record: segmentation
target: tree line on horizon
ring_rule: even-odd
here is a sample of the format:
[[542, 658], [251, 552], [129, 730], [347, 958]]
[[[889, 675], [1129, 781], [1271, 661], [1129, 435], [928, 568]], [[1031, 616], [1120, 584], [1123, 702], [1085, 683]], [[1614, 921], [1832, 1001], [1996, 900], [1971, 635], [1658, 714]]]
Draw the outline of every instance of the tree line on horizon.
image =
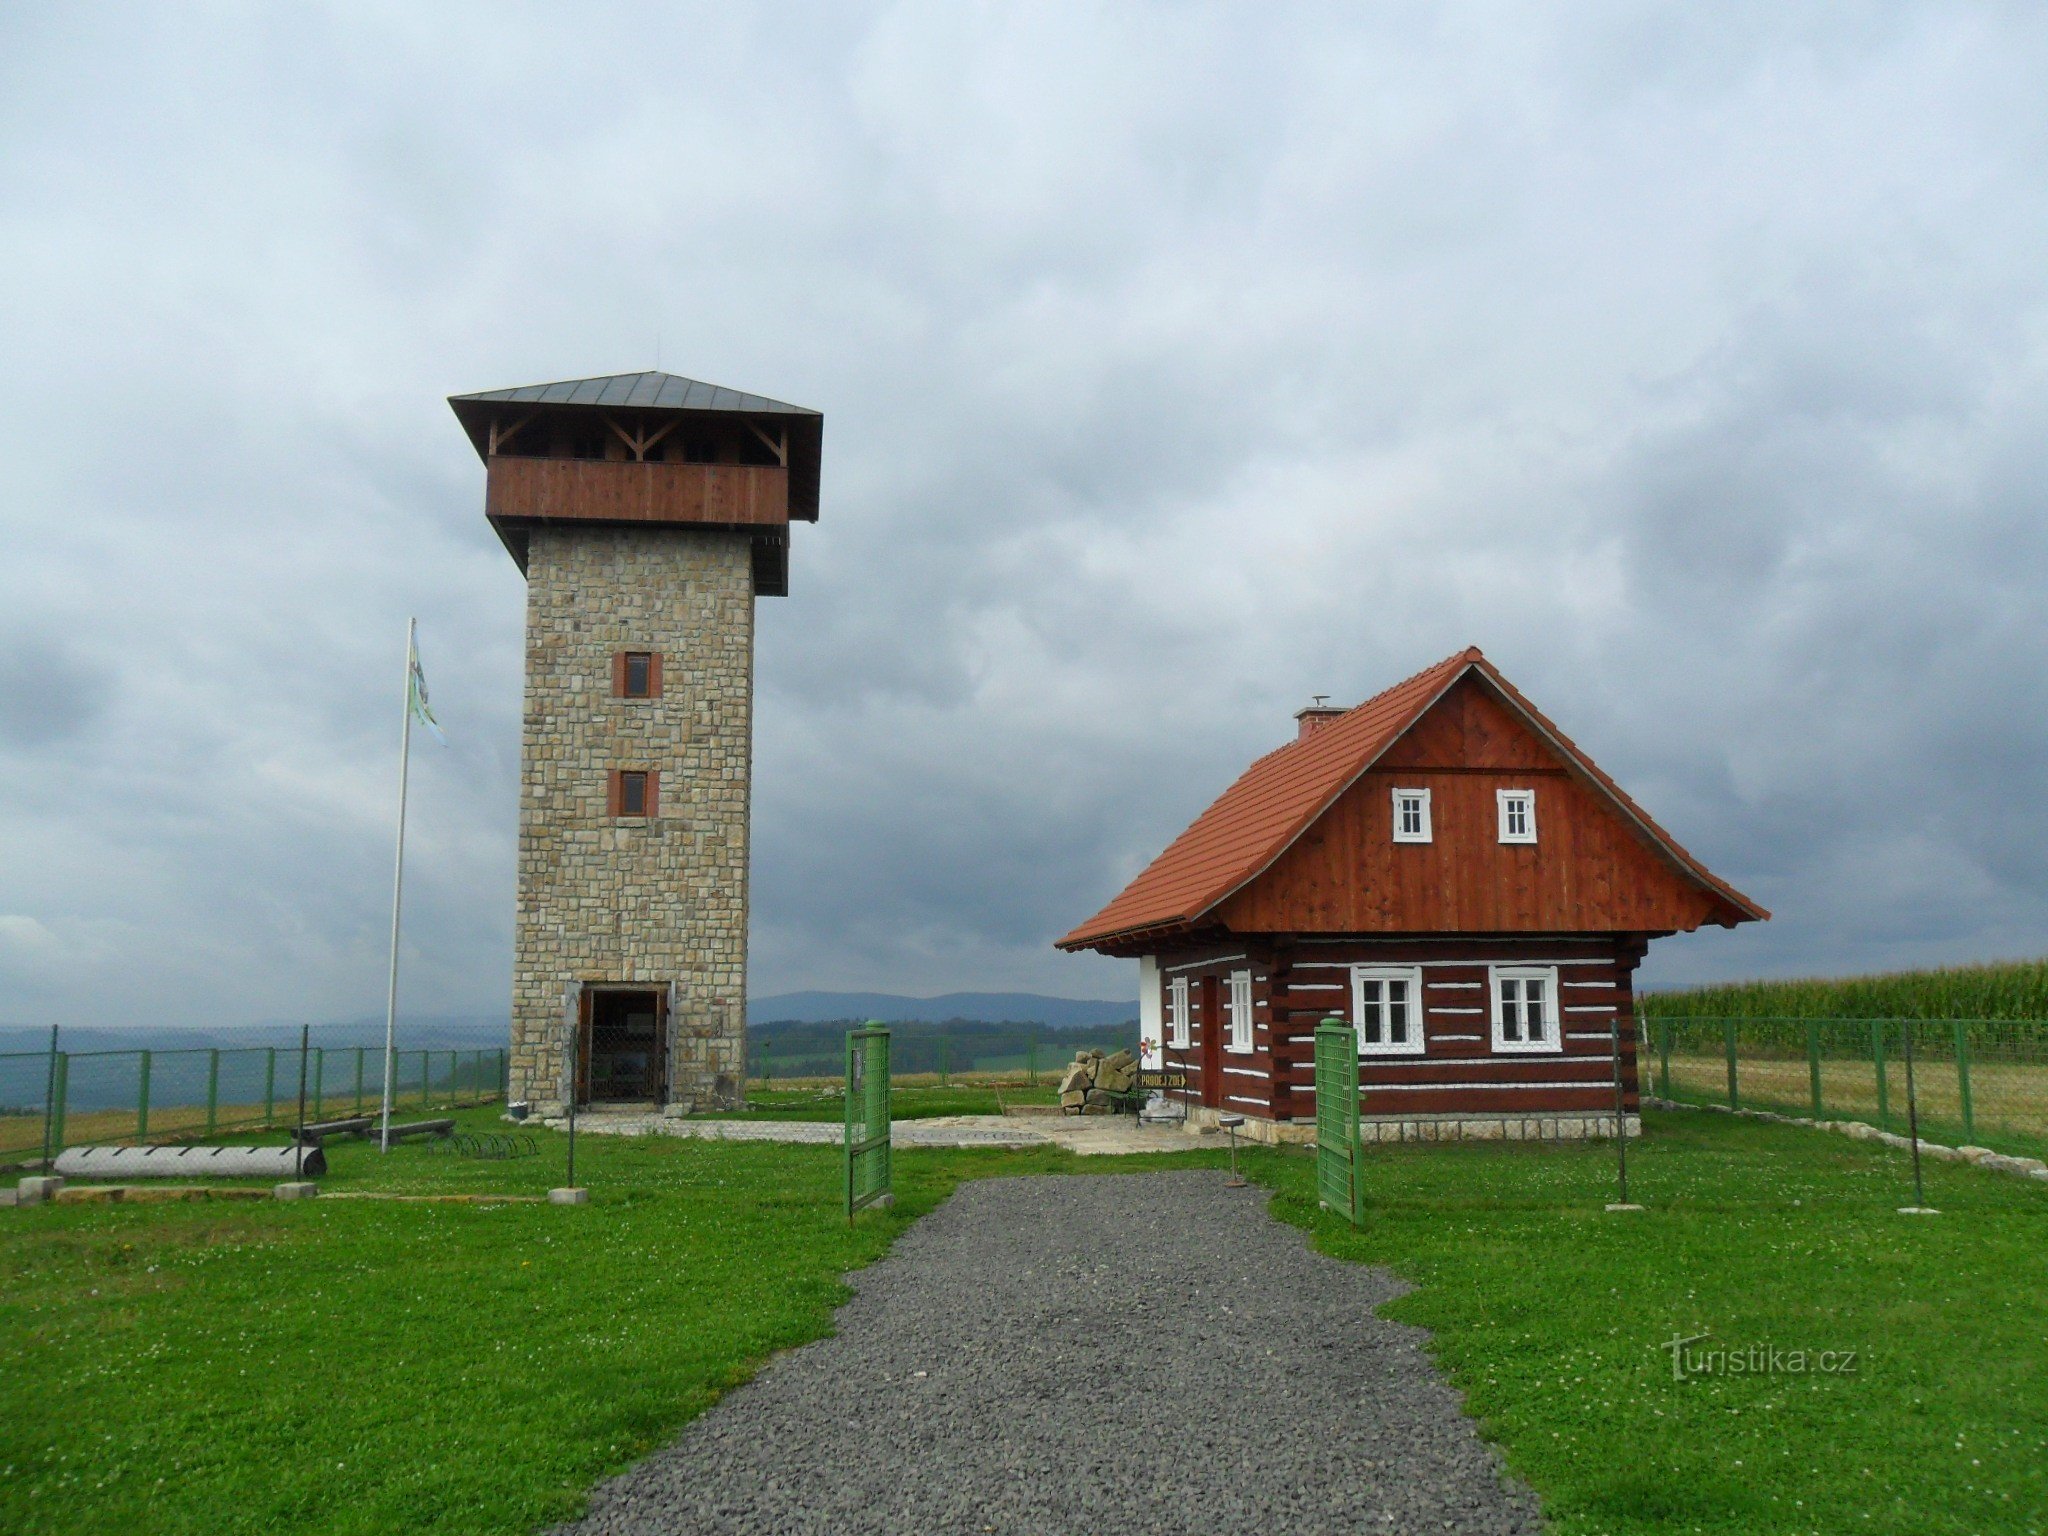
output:
[[[1135, 1016], [1122, 1024], [1103, 1026], [1053, 1026], [1040, 1021], [989, 1021], [958, 1018], [941, 1021], [889, 1021], [891, 1070], [897, 1074], [971, 1071], [1052, 1071], [1083, 1048], [1136, 1049], [1138, 1022]], [[749, 1025], [747, 1033], [747, 1073], [754, 1078], [836, 1076], [843, 1072], [846, 1033], [871, 1021], [849, 1019], [826, 1021], [772, 1021]]]

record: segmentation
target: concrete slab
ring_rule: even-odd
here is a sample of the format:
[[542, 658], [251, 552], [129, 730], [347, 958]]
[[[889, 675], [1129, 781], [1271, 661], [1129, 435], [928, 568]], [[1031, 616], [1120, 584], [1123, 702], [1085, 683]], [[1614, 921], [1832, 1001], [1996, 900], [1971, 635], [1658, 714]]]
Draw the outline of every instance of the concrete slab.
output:
[[[1131, 1116], [1032, 1116], [966, 1115], [894, 1121], [891, 1145], [902, 1148], [938, 1147], [949, 1148], [1059, 1146], [1080, 1155], [1121, 1155], [1187, 1151], [1217, 1143], [1198, 1138], [1176, 1126], [1146, 1125]], [[717, 1140], [836, 1145], [843, 1139], [843, 1126], [837, 1121], [775, 1121], [609, 1114], [578, 1116], [578, 1133], [609, 1135], [662, 1135]], [[566, 1120], [546, 1120], [551, 1129], [565, 1129]]]

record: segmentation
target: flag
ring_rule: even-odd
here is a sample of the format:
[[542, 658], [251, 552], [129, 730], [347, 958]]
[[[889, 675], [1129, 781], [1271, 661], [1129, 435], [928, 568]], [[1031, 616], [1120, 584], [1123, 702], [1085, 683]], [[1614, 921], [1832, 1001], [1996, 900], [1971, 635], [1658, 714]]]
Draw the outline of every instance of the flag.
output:
[[427, 686], [416, 645], [410, 658], [409, 685], [409, 707], [413, 717], [429, 730], [440, 744], [447, 745], [446, 738], [430, 707]]

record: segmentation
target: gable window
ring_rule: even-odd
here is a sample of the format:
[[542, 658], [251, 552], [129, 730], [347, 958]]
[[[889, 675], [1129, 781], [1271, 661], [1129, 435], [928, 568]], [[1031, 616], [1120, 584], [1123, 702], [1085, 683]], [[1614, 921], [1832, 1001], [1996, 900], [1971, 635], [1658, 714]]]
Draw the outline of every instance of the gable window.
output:
[[655, 698], [661, 696], [661, 654], [649, 651], [622, 651], [615, 654], [613, 664], [613, 692], [615, 697], [640, 699]]
[[613, 770], [608, 788], [609, 814], [616, 818], [652, 818], [657, 814], [658, 770]]
[[1189, 985], [1186, 976], [1178, 976], [1171, 979], [1168, 994], [1168, 1036], [1171, 1049], [1187, 1050], [1190, 1045], [1189, 1012]]
[[1426, 788], [1397, 788], [1392, 789], [1393, 811], [1393, 840], [1397, 843], [1428, 843], [1432, 841], [1430, 791]]
[[1533, 789], [1502, 789], [1497, 791], [1500, 842], [1533, 844], [1537, 841], [1535, 811], [1535, 793]]
[[1562, 1050], [1557, 1002], [1557, 972], [1554, 967], [1496, 966], [1490, 968], [1492, 999], [1492, 1045], [1499, 1052], [1558, 1052]]
[[1228, 993], [1225, 1007], [1227, 1026], [1225, 1048], [1232, 1053], [1250, 1053], [1253, 1049], [1252, 987], [1250, 970], [1233, 972], [1228, 977]]
[[1401, 967], [1354, 966], [1352, 972], [1353, 1017], [1360, 1055], [1421, 1055], [1424, 1050], [1421, 1011], [1422, 986], [1420, 968]]

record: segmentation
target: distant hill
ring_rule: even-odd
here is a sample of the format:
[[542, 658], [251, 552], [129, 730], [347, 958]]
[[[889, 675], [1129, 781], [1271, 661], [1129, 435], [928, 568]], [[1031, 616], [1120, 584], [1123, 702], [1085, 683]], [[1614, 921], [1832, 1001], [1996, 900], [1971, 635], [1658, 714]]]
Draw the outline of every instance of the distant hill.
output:
[[952, 993], [931, 997], [852, 992], [801, 991], [749, 999], [748, 1024], [876, 1019], [885, 1022], [938, 1022], [961, 1020], [1000, 1023], [1039, 1023], [1054, 1028], [1098, 1028], [1137, 1020], [1137, 1001], [1080, 1000], [1025, 993]]

